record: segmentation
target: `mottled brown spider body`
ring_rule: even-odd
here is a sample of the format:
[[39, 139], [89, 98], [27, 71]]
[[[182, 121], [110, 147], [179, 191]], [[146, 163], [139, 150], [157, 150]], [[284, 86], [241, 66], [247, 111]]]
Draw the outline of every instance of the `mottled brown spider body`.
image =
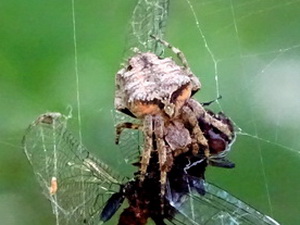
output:
[[200, 82], [193, 74], [178, 65], [170, 58], [164, 58], [162, 59], [150, 52], [139, 53], [130, 59], [127, 67], [122, 69], [117, 73], [116, 80], [116, 92], [115, 105], [116, 109], [121, 111], [128, 110], [137, 118], [142, 118], [146, 115], [166, 114], [171, 117], [177, 116], [179, 110], [183, 105], [187, 99], [189, 99], [192, 93], [200, 89]]
[[118, 143], [119, 135], [124, 128], [138, 129], [142, 129], [144, 136], [144, 144], [140, 164], [140, 180], [143, 181], [146, 174], [152, 152], [157, 151], [161, 175], [160, 181], [162, 185], [161, 194], [164, 195], [166, 180], [166, 173], [171, 169], [174, 157], [180, 154], [190, 151], [195, 155], [202, 152], [205, 158], [210, 158], [209, 144], [199, 125], [199, 117], [207, 124], [214, 127], [226, 135], [230, 138], [232, 133], [228, 126], [218, 119], [207, 113], [201, 104], [191, 98], [192, 95], [200, 89], [201, 85], [197, 77], [192, 73], [182, 52], [172, 46], [163, 40], [156, 39], [172, 49], [177, 55], [184, 66], [178, 66], [172, 58], [160, 58], [156, 55], [150, 52], [143, 53], [139, 52], [134, 56], [128, 60], [128, 64], [117, 73], [116, 78], [116, 84], [115, 107], [118, 110], [141, 120], [142, 124], [137, 124], [125, 123], [117, 125], [116, 129], [117, 131], [116, 143]]

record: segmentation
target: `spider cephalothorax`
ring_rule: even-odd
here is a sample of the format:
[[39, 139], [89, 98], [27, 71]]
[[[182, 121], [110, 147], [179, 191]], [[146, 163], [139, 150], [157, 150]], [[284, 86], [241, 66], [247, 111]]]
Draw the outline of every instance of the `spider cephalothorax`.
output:
[[201, 104], [191, 98], [192, 95], [200, 89], [201, 85], [197, 77], [192, 73], [182, 52], [172, 46], [163, 40], [155, 39], [173, 50], [181, 61], [183, 66], [178, 65], [172, 58], [161, 58], [150, 52], [141, 53], [137, 51], [136, 55], [129, 59], [126, 66], [116, 73], [116, 88], [115, 105], [116, 109], [141, 120], [141, 124], [137, 124], [125, 123], [117, 125], [117, 142], [122, 129], [126, 128], [137, 129], [141, 129], [144, 134], [144, 144], [140, 164], [140, 179], [143, 180], [146, 174], [152, 151], [157, 151], [161, 174], [162, 194], [164, 193], [164, 186], [166, 182], [166, 173], [171, 169], [173, 158], [183, 153], [190, 151], [195, 155], [202, 153], [206, 158], [210, 157], [209, 143], [201, 129], [199, 121], [203, 120], [205, 124], [213, 127], [226, 136], [231, 139], [233, 130], [228, 125], [205, 110]]
[[178, 113], [179, 109], [182, 107], [186, 100], [190, 98], [191, 94], [200, 89], [200, 81], [190, 71], [177, 65], [171, 58], [160, 58], [153, 53], [149, 52], [144, 53], [140, 53], [129, 59], [127, 67], [122, 69], [117, 73], [116, 80], [116, 92], [115, 105], [116, 109], [125, 112], [130, 111], [135, 117], [140, 118], [144, 117], [149, 114], [154, 115], [160, 114], [164, 115], [165, 114], [170, 117], [175, 117]]

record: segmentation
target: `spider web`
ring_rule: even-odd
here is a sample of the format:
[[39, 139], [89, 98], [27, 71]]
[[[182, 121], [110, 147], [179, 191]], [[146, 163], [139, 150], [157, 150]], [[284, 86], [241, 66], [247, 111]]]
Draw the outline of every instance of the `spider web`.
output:
[[26, 156], [30, 163], [41, 187], [44, 195], [51, 203], [56, 223], [64, 225], [73, 224], [95, 224], [99, 223], [99, 213], [112, 193], [119, 191], [120, 185], [123, 180], [104, 163], [92, 156], [84, 146], [74, 138], [72, 134], [67, 129], [67, 121], [71, 116], [65, 116], [59, 113], [46, 113], [38, 117], [28, 128], [22, 142]]
[[[294, 188], [299, 186], [299, 182], [292, 181], [295, 177], [293, 170], [298, 168], [300, 146], [297, 140], [300, 104], [298, 87], [300, 83], [298, 61], [300, 44], [299, 39], [299, 32], [295, 31], [299, 18], [296, 12], [300, 5], [300, 1], [253, 1], [241, 2], [230, 0], [208, 1], [186, 1], [172, 2], [170, 8], [170, 23], [167, 27], [166, 40], [182, 50], [188, 58], [192, 69], [199, 76], [203, 87], [196, 98], [203, 102], [215, 99], [222, 95], [224, 99], [216, 100], [215, 111], [223, 111], [232, 119], [235, 124], [238, 137], [236, 142], [233, 146], [230, 156], [237, 164], [237, 168], [230, 171], [222, 171], [210, 168], [207, 178], [225, 188], [260, 210], [268, 214], [283, 223], [292, 224], [299, 220], [296, 215], [297, 202], [291, 199], [288, 203], [289, 207], [283, 209], [282, 204], [287, 195], [294, 196]], [[134, 11], [132, 26], [144, 24], [136, 19]], [[188, 10], [189, 18], [184, 18], [179, 15]], [[286, 178], [290, 173], [292, 178]]]
[[[283, 224], [296, 224], [300, 221], [298, 212], [300, 199], [297, 192], [300, 188], [298, 175], [299, 167], [299, 153], [300, 145], [297, 139], [299, 132], [299, 116], [300, 109], [299, 96], [299, 53], [300, 41], [298, 27], [300, 2], [296, 0], [273, 1], [265, 0], [240, 1], [228, 0], [196, 1], [196, 0], [171, 1], [165, 39], [184, 52], [193, 72], [198, 75], [202, 83], [202, 89], [195, 97], [202, 102], [209, 101], [222, 95], [222, 99], [217, 101], [212, 107], [215, 111], [222, 110], [235, 122], [238, 136], [228, 157], [238, 165], [235, 169], [226, 171], [213, 168], [209, 169], [207, 177], [212, 183], [216, 184], [266, 214], [270, 215]], [[82, 120], [83, 124], [80, 128], [85, 143], [97, 150], [99, 143], [103, 144], [100, 151], [114, 152], [113, 147], [107, 145], [108, 134], [95, 132], [102, 127], [93, 120], [100, 115], [104, 118], [110, 115], [98, 110], [107, 107], [112, 109], [112, 104], [100, 105], [94, 102], [105, 100], [95, 93], [101, 92], [94, 82], [100, 75], [105, 85], [113, 87], [113, 75], [121, 59], [117, 57], [109, 61], [107, 56], [117, 51], [113, 47], [105, 52], [105, 57], [91, 58], [86, 57], [87, 54], [97, 55], [92, 48], [99, 53], [103, 46], [94, 44], [93, 39], [106, 43], [124, 40], [121, 30], [125, 23], [116, 27], [115, 33], [109, 31], [109, 26], [104, 25], [108, 38], [99, 27], [99, 11], [109, 8], [107, 3], [97, 1], [93, 18], [91, 11], [92, 7], [78, 4], [74, 9], [78, 20], [76, 34], [80, 36], [86, 31], [82, 25], [94, 29], [90, 24], [95, 23], [98, 36], [84, 40], [75, 41], [79, 50], [78, 56], [79, 76], [77, 91], [81, 94], [83, 104], [80, 110], [84, 116]], [[53, 94], [63, 106], [55, 106], [63, 111], [68, 103], [76, 105], [78, 100], [70, 100], [69, 90], [74, 90], [74, 58], [71, 58], [71, 69], [59, 66], [47, 76], [45, 88], [40, 92], [39, 99], [43, 99], [42, 103]], [[27, 120], [38, 113], [46, 111], [53, 106], [43, 104], [33, 104], [38, 110], [34, 111], [32, 107], [24, 107], [30, 101], [24, 100], [25, 104], [21, 104], [20, 112], [27, 111]], [[130, 13], [134, 7], [124, 0], [109, 6], [114, 10], [122, 11], [124, 6]], [[0, 141], [6, 147], [12, 145], [15, 149], [19, 144], [19, 138]], [[60, 24], [72, 28], [71, 21], [59, 17], [53, 24]], [[60, 38], [65, 38], [65, 42], [71, 42], [72, 36], [64, 37], [63, 29], [53, 30]], [[48, 4], [46, 13], [59, 11], [57, 5]], [[113, 17], [104, 13], [102, 18], [110, 18], [103, 23], [111, 25]], [[3, 120], [3, 127], [12, 127], [16, 125]], [[70, 12], [71, 5], [69, 1], [60, 10], [66, 9]], [[87, 48], [85, 42], [92, 46], [87, 53], [82, 49]], [[2, 101], [1, 108], [6, 111], [6, 101]], [[44, 215], [52, 213], [48, 209], [39, 214]], [[119, 39], [110, 40], [113, 35], [122, 37]], [[91, 72], [87, 67], [96, 68], [97, 72]], [[24, 115], [10, 114], [15, 119]], [[113, 88], [108, 98], [112, 102]], [[116, 160], [115, 166], [118, 170], [120, 161]], [[14, 85], [1, 88], [7, 91]], [[77, 48], [72, 46], [69, 55]], [[79, 21], [85, 16], [91, 19]], [[119, 53], [123, 48], [117, 45]], [[106, 155], [100, 153], [101, 159]], [[112, 126], [111, 120], [107, 127]], [[58, 7], [65, 3], [60, 2]], [[33, 213], [32, 217], [39, 216]], [[4, 100], [6, 95], [1, 96]], [[63, 71], [57, 72], [59, 68]], [[109, 140], [113, 142], [113, 137]]]
[[[245, 2], [229, 1], [203, 1], [199, 2], [186, 0], [188, 6], [186, 10], [191, 10], [190, 19], [194, 25], [190, 30], [183, 31], [191, 34], [184, 45], [192, 54], [190, 55], [183, 49], [189, 59], [193, 71], [199, 75], [203, 88], [197, 96], [200, 101], [210, 100], [222, 95], [223, 99], [217, 101], [215, 109], [225, 112], [235, 123], [238, 136], [229, 157], [238, 165], [233, 171], [210, 170], [207, 178], [224, 187], [228, 187], [229, 182], [233, 185], [230, 192], [283, 223], [295, 224], [297, 220], [282, 219], [287, 215], [295, 217], [296, 212], [292, 209], [296, 206], [294, 201], [289, 201], [288, 211], [281, 207], [286, 195], [294, 196], [293, 188], [287, 187], [300, 185], [293, 181], [293, 171], [286, 168], [300, 168], [297, 164], [299, 160], [299, 144], [296, 137], [299, 123], [299, 119], [295, 117], [299, 112], [298, 88], [299, 82], [299, 68], [297, 64], [299, 52], [299, 33], [292, 31], [295, 22], [300, 20], [294, 13], [295, 8], [299, 8], [299, 1], [285, 1], [280, 3], [273, 1], [249, 1]], [[292, 165], [287, 165], [283, 159], [289, 158]], [[289, 12], [291, 16], [290, 21], [285, 18]], [[196, 53], [190, 48], [197, 48], [198, 52]], [[293, 37], [289, 36], [289, 31], [293, 32]], [[174, 29], [179, 33], [178, 29]]]
[[[284, 141], [285, 131], [278, 135], [282, 129], [281, 120], [285, 120], [290, 117], [288, 112], [299, 111], [299, 105], [296, 98], [297, 88], [292, 84], [292, 93], [286, 89], [280, 95], [273, 92], [281, 81], [280, 74], [287, 74], [285, 79], [285, 88], [290, 88], [292, 80], [299, 80], [296, 75], [299, 71], [296, 67], [297, 62], [290, 62], [286, 65], [284, 61], [290, 61], [289, 57], [293, 57], [299, 48], [299, 44], [296, 38], [287, 47], [285, 43], [276, 43], [278, 32], [271, 36], [261, 31], [262, 38], [254, 37], [257, 41], [252, 48], [247, 42], [247, 29], [266, 29], [271, 18], [282, 17], [280, 10], [286, 10], [300, 3], [295, 1], [273, 4], [262, 1], [257, 10], [257, 1], [242, 3], [237, 3], [233, 1], [204, 1], [198, 2], [186, 0], [187, 10], [190, 10], [189, 24], [194, 24], [194, 30], [189, 28], [189, 32], [194, 34], [194, 38], [187, 37], [185, 44], [201, 50], [199, 55], [194, 54], [194, 59], [201, 58], [198, 62], [202, 65], [202, 71], [195, 74], [211, 74], [204, 76], [199, 75], [203, 85], [204, 93], [200, 92], [198, 99], [208, 100], [217, 99], [219, 95], [227, 96], [221, 100], [217, 100], [215, 109], [226, 113], [235, 123], [238, 136], [238, 140], [234, 147], [241, 145], [243, 149], [250, 149], [242, 153], [233, 151], [231, 157], [243, 158], [242, 162], [243, 166], [241, 170], [237, 159], [238, 168], [233, 171], [220, 172], [227, 176], [219, 175], [220, 171], [211, 170], [212, 176], [215, 183], [221, 183], [224, 187], [228, 186], [228, 182], [236, 183], [234, 193], [239, 193], [239, 187], [243, 187], [241, 196], [245, 195], [245, 201], [255, 204], [255, 200], [259, 202], [256, 207], [275, 217], [282, 213], [280, 208], [276, 210], [274, 206], [279, 205], [278, 192], [284, 192], [285, 188], [281, 181], [271, 173], [279, 167], [284, 167], [281, 160], [277, 161], [278, 155], [287, 154], [293, 157], [299, 153], [295, 134], [289, 137], [293, 145]], [[151, 46], [144, 45], [150, 39], [144, 36], [140, 36], [140, 30], [145, 34], [150, 34], [141, 28], [145, 20], [136, 15], [138, 6], [142, 3], [149, 7], [149, 2], [140, 0], [134, 11], [131, 26], [140, 28], [137, 33], [133, 28], [132, 34], [137, 40], [138, 46], [142, 45], [142, 49], [151, 50]], [[125, 135], [126, 146], [131, 145], [131, 151], [139, 146], [139, 142], [133, 147], [132, 142]], [[263, 46], [264, 38], [274, 40], [275, 45]], [[281, 102], [292, 103], [286, 111], [280, 108]], [[264, 26], [256, 28], [258, 21], [263, 22]], [[277, 62], [281, 62], [280, 72], [277, 71]], [[134, 136], [132, 131], [127, 131], [130, 137]], [[284, 71], [288, 67], [292, 67], [294, 70]], [[249, 24], [253, 20], [258, 20], [253, 25]], [[230, 172], [234, 181], [229, 181]], [[175, 30], [179, 33], [182, 26]], [[230, 48], [226, 48], [226, 44], [230, 44]], [[243, 179], [247, 173], [249, 178]], [[195, 44], [190, 44], [193, 38]], [[293, 121], [298, 121], [294, 115]], [[247, 188], [253, 185], [253, 190]], [[185, 28], [180, 32], [187, 32]], [[240, 179], [234, 178], [238, 174]], [[265, 88], [269, 83], [271, 87]], [[213, 26], [216, 30], [210, 30]], [[276, 149], [279, 153], [273, 153]], [[174, 43], [167, 38], [168, 42]], [[282, 173], [281, 178], [286, 176]], [[172, 37], [177, 37], [175, 33]]]
[[169, 4], [170, 0], [154, 0], [150, 1], [146, 0], [138, 0], [135, 6], [133, 11], [131, 20], [129, 30], [128, 42], [126, 48], [132, 52], [132, 48], [138, 48], [142, 52], [151, 51], [158, 55], [162, 54], [164, 47], [161, 43], [159, 43], [150, 37], [150, 35], [154, 35], [158, 38], [162, 39], [164, 35], [168, 14]]

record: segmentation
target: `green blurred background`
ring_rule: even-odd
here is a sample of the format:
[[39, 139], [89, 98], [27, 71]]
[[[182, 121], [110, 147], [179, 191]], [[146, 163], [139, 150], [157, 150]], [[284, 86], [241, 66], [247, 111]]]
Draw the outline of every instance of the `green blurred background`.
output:
[[[236, 163], [236, 168], [232, 170], [209, 168], [207, 179], [230, 192], [259, 210], [273, 217], [283, 224], [288, 225], [300, 224], [300, 145], [298, 139], [299, 134], [300, 94], [300, 1], [292, 0], [190, 0], [199, 21], [199, 29], [186, 0], [171, 0], [166, 39], [184, 52], [194, 73], [198, 75], [201, 80], [203, 87], [196, 97], [200, 101], [208, 101], [216, 98], [218, 90], [223, 97], [219, 104], [212, 107], [216, 110], [223, 110], [241, 129], [229, 155], [230, 159]], [[2, 225], [55, 225], [49, 202], [43, 196], [20, 144], [25, 129], [39, 114], [49, 111], [57, 111], [68, 114], [68, 106], [73, 106], [73, 119], [70, 123], [72, 131], [76, 136], [78, 129], [76, 123], [77, 109], [71, 0], [61, 0], [41, 1], [1, 0], [0, 5], [0, 183], [0, 216]], [[129, 22], [136, 0], [94, 0], [84, 1], [75, 0], [79, 80], [81, 100], [82, 126], [83, 142], [93, 153], [117, 170], [128, 170], [122, 159], [122, 155], [114, 145], [114, 133], [112, 112], [114, 95], [114, 75], [124, 60], [124, 53]], [[201, 32], [205, 36], [209, 49], [206, 48]], [[210, 49], [216, 61], [211, 60]], [[216, 86], [215, 77], [217, 77], [219, 86]]]

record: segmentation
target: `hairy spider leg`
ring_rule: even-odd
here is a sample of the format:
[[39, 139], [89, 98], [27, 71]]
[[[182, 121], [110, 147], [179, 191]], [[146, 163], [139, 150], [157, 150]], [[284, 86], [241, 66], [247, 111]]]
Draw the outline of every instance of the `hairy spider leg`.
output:
[[145, 177], [149, 163], [151, 155], [151, 153], [153, 149], [153, 142], [152, 138], [153, 134], [153, 120], [152, 115], [146, 115], [143, 121], [143, 125], [127, 122], [121, 123], [116, 126], [116, 136], [115, 143], [119, 145], [120, 136], [123, 130], [126, 129], [140, 129], [140, 127], [143, 127], [144, 135], [145, 139], [144, 143], [144, 147], [140, 162], [140, 180], [143, 181]]
[[204, 148], [204, 153], [206, 157], [209, 157], [210, 153], [209, 154], [209, 149], [207, 140], [204, 135], [199, 126], [197, 118], [195, 114], [188, 106], [184, 106], [182, 109], [183, 113], [183, 119], [189, 123], [193, 128], [192, 132], [193, 138], [194, 141], [195, 139], [197, 143], [193, 142], [192, 143], [192, 151], [194, 155], [198, 154], [199, 150], [198, 144], [202, 145]]
[[[167, 153], [171, 154], [170, 150], [167, 151], [167, 147], [164, 140], [164, 120], [162, 116], [158, 115], [151, 118], [149, 117], [144, 119], [144, 134], [146, 138], [145, 143], [145, 148], [142, 155], [141, 163], [141, 167], [140, 169], [141, 173], [140, 180], [143, 181], [149, 164], [150, 158], [151, 153], [153, 149], [153, 138], [155, 139], [158, 157], [159, 161], [160, 175], [161, 191], [160, 193], [162, 197], [161, 207], [162, 211], [164, 206], [163, 197], [165, 193], [165, 187], [167, 176], [167, 172], [170, 166], [167, 161]], [[141, 124], [136, 124], [128, 122], [124, 122], [126, 123], [121, 123], [116, 126], [116, 144], [118, 144], [121, 134], [124, 129], [140, 129]], [[153, 134], [155, 135], [154, 138]]]
[[152, 150], [153, 150], [153, 119], [152, 115], [146, 115], [144, 118], [143, 127], [145, 142], [141, 160], [140, 163], [141, 163], [140, 168], [140, 181], [142, 182], [144, 179], [147, 172], [147, 168], [149, 164]]
[[166, 41], [158, 38], [158, 37], [151, 35], [150, 36], [150, 37], [161, 43], [172, 50], [177, 56], [182, 63], [185, 68], [185, 69], [189, 70], [189, 66], [187, 60], [182, 51], [172, 45]]
[[116, 131], [115, 144], [117, 144], [118, 146], [121, 134], [122, 133], [124, 129], [133, 129], [137, 130], [138, 129], [143, 125], [139, 124], [127, 122], [123, 122], [125, 123], [121, 123], [116, 126]]
[[210, 124], [217, 129], [228, 136], [229, 137], [230, 137], [232, 136], [232, 132], [228, 127], [227, 125], [216, 119], [208, 113], [206, 111], [200, 103], [193, 99], [189, 99], [187, 102], [187, 104], [193, 112], [192, 114], [193, 114], [198, 118], [203, 118], [206, 122]]
[[165, 193], [165, 188], [167, 172], [167, 166], [166, 168], [167, 158], [167, 151], [166, 146], [164, 140], [164, 121], [162, 116], [158, 115], [154, 117], [154, 131], [157, 148], [159, 162], [160, 170], [160, 174], [161, 192], [161, 196], [163, 197]]
[[201, 84], [197, 77], [191, 71], [186, 58], [183, 52], [179, 49], [175, 47], [166, 41], [159, 38], [155, 36], [151, 35], [150, 36], [150, 37], [161, 43], [170, 49], [176, 54], [178, 58], [181, 62], [184, 68], [187, 72], [189, 77], [190, 77], [191, 81], [192, 81], [193, 87], [192, 89], [194, 93], [198, 91], [201, 87]]

